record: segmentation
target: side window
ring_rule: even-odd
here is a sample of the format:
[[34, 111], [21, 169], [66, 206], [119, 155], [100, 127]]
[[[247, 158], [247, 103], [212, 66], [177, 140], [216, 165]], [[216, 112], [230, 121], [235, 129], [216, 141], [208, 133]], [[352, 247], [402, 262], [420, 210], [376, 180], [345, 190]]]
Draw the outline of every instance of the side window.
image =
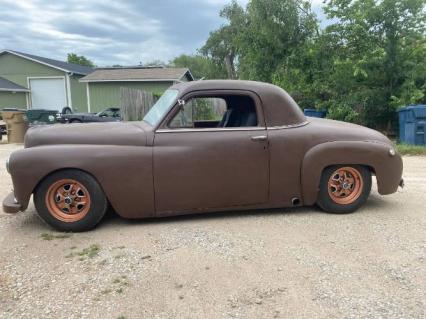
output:
[[170, 128], [197, 128], [201, 129], [206, 128], [248, 127], [255, 126], [258, 124], [255, 104], [251, 97], [242, 95], [225, 95], [212, 97], [206, 96], [195, 97], [186, 101], [184, 106], [181, 106], [178, 112], [170, 122], [169, 125]]

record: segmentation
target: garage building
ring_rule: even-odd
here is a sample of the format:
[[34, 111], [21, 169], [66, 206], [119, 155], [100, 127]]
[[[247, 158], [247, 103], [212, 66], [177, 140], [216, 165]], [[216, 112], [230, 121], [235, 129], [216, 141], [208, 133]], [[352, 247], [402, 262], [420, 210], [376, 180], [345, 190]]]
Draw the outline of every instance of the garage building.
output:
[[9, 50], [0, 51], [0, 109], [7, 107], [13, 107], [29, 109], [48, 109], [61, 111], [64, 106], [70, 107], [75, 111], [85, 112], [87, 110], [86, 88], [84, 83], [80, 83], [79, 79], [93, 71], [92, 68], [15, 51]]

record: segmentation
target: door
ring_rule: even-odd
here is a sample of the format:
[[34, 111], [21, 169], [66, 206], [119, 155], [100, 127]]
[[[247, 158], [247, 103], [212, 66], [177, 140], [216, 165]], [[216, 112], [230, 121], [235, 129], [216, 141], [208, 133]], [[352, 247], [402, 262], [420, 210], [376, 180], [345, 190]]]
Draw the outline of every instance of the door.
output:
[[61, 78], [38, 78], [34, 79], [30, 79], [29, 81], [31, 93], [31, 109], [42, 109], [55, 110], [60, 111], [63, 107], [67, 106], [66, 99], [65, 83], [65, 79]]
[[[176, 116], [169, 122], [174, 124], [172, 128], [156, 130], [154, 141], [154, 178], [155, 200], [157, 214], [163, 215], [176, 211], [193, 211], [214, 208], [231, 208], [235, 206], [255, 205], [267, 202], [269, 191], [269, 154], [267, 136], [267, 132], [262, 122], [255, 126], [227, 127], [217, 127], [221, 121], [211, 121], [215, 127], [196, 128], [196, 119], [177, 121]], [[202, 108], [202, 114], [209, 114], [205, 103], [198, 103]], [[236, 104], [237, 99], [224, 97], [228, 104]], [[186, 127], [176, 127], [177, 122], [185, 122]], [[186, 109], [178, 114], [195, 114]], [[203, 127], [208, 122], [206, 118], [202, 118]], [[221, 116], [226, 119], [227, 114]]]

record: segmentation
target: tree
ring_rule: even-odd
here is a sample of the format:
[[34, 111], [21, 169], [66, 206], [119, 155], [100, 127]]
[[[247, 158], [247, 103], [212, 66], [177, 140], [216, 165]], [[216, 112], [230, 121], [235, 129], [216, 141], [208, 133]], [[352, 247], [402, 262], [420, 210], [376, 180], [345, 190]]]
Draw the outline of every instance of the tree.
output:
[[85, 66], [94, 67], [95, 67], [95, 64], [90, 60], [84, 56], [83, 55], [79, 56], [77, 54], [73, 53], [68, 53], [67, 58], [67, 62]]
[[314, 35], [317, 29], [317, 22], [315, 17], [310, 10], [310, 4], [308, 1], [290, 0], [252, 0], [247, 7], [247, 28], [240, 38], [239, 42], [240, 46], [239, 71], [242, 78], [272, 82], [274, 74], [278, 68], [285, 69], [289, 67], [288, 60], [290, 56], [297, 53]]
[[233, 79], [237, 78], [236, 61], [237, 61], [239, 40], [241, 33], [245, 31], [246, 22], [246, 11], [234, 0], [230, 4], [225, 6], [220, 12], [220, 16], [228, 21], [228, 24], [222, 25], [218, 30], [211, 32], [204, 46], [200, 50], [201, 53], [212, 59], [219, 68], [225, 68], [227, 72], [227, 76], [229, 79]]
[[[324, 8], [328, 17], [338, 21], [326, 29], [325, 33], [333, 36], [339, 40], [335, 52], [334, 69], [329, 81], [333, 95], [330, 105], [333, 115], [334, 109], [346, 103], [347, 109], [359, 114], [359, 120], [364, 124], [374, 127], [390, 128], [391, 123], [396, 119], [395, 108], [409, 102], [423, 102], [425, 95], [425, 73], [421, 71], [425, 61], [425, 0], [384, 0], [380, 1], [364, 0], [329, 0]], [[419, 66], [415, 65], [420, 62]]]
[[201, 53], [212, 58], [216, 64], [224, 64], [227, 70], [228, 78], [239, 78], [271, 82], [276, 69], [286, 63], [286, 59], [296, 50], [302, 46], [318, 29], [317, 21], [310, 10], [310, 5], [309, 1], [287, 0], [251, 0], [245, 10], [234, 0], [220, 11], [220, 16], [226, 19], [227, 23], [221, 26], [218, 30], [211, 32], [206, 44], [200, 49]]
[[197, 79], [202, 79], [200, 78], [209, 79], [223, 79], [227, 77], [226, 71], [222, 64], [217, 64], [209, 57], [201, 55], [187, 55], [183, 54], [171, 60], [170, 65], [176, 67], [182, 67], [189, 68], [193, 76]]

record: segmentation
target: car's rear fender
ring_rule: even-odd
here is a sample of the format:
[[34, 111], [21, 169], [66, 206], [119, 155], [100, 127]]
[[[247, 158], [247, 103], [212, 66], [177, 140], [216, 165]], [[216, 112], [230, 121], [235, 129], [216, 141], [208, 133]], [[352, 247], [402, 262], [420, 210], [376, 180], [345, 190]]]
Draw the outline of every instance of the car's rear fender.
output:
[[334, 141], [319, 144], [308, 150], [303, 159], [301, 176], [303, 203], [310, 206], [316, 202], [318, 193], [321, 175], [324, 169], [331, 165], [343, 164], [347, 165], [354, 164], [363, 165], [369, 167], [377, 177], [378, 190], [381, 195], [395, 193], [401, 180], [403, 166], [401, 158], [399, 154], [392, 155], [391, 149], [393, 149], [392, 145], [384, 143], [372, 141]]
[[97, 179], [111, 204], [119, 215], [130, 218], [154, 216], [154, 200], [152, 166], [152, 147], [134, 146], [87, 145], [53, 145], [29, 148], [14, 152], [11, 157], [9, 165], [13, 182], [15, 196], [23, 211], [27, 208], [30, 197], [39, 183], [47, 176], [56, 171], [64, 169], [77, 169], [87, 172]]

